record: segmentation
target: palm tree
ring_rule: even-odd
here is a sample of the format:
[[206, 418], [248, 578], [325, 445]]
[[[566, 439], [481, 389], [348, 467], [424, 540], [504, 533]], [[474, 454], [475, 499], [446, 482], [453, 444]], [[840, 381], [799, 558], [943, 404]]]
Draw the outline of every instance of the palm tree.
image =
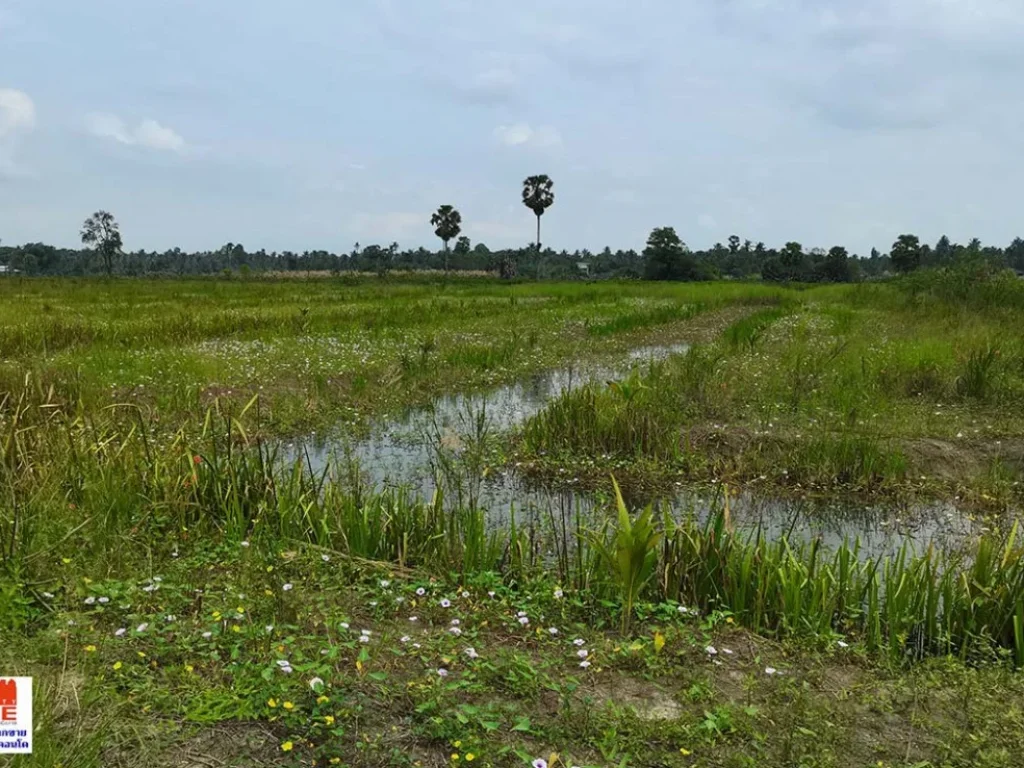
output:
[[522, 198], [523, 204], [534, 212], [537, 218], [537, 249], [539, 253], [541, 247], [540, 232], [541, 217], [547, 208], [553, 204], [554, 196], [552, 190], [553, 182], [546, 174], [529, 176], [523, 183]]
[[452, 205], [441, 205], [437, 211], [432, 215], [430, 222], [435, 228], [435, 234], [443, 240], [445, 259], [445, 273], [449, 270], [448, 259], [449, 250], [448, 245], [450, 240], [458, 236], [461, 231], [461, 215]]

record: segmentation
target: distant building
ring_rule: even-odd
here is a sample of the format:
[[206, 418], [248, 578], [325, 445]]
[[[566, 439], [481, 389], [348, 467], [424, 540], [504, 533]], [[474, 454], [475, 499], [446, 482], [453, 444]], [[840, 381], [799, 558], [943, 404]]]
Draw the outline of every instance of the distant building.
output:
[[19, 270], [12, 268], [7, 265], [0, 265], [0, 274], [18, 274]]
[[589, 276], [589, 263], [584, 261], [580, 261], [575, 264], [579, 272], [584, 275]]

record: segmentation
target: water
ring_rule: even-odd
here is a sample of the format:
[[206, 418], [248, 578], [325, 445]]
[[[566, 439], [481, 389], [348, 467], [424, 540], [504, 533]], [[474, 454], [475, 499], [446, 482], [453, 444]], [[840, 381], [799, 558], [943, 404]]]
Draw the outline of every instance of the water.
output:
[[[688, 345], [644, 347], [631, 351], [619, 365], [569, 367], [545, 372], [516, 383], [482, 393], [449, 395], [439, 398], [430, 407], [411, 409], [393, 419], [376, 425], [367, 438], [354, 441], [307, 441], [291, 448], [290, 456], [301, 455], [315, 472], [324, 469], [332, 460], [345, 459], [356, 462], [366, 480], [377, 487], [406, 487], [428, 498], [437, 490], [438, 480], [444, 485], [447, 498], [485, 508], [494, 526], [506, 524], [513, 509], [521, 522], [529, 517], [563, 519], [574, 512], [601, 514], [608, 502], [598, 494], [573, 488], [574, 479], [568, 475], [557, 487], [540, 486], [507, 469], [480, 480], [483, 463], [474, 465], [475, 448], [489, 437], [515, 429], [560, 395], [586, 384], [623, 378], [632, 368], [687, 351]], [[921, 503], [905, 506], [869, 505], [839, 498], [825, 500], [776, 497], [747, 490], [730, 496], [731, 519], [740, 529], [761, 530], [769, 539], [787, 535], [803, 539], [818, 538], [828, 548], [859, 538], [864, 557], [891, 554], [907, 540], [920, 550], [930, 543], [953, 546], [971, 536], [974, 527], [969, 517], [949, 503]], [[680, 485], [676, 493], [657, 502], [669, 506], [678, 514], [705, 519], [722, 505], [722, 492], [714, 487], [702, 490]]]

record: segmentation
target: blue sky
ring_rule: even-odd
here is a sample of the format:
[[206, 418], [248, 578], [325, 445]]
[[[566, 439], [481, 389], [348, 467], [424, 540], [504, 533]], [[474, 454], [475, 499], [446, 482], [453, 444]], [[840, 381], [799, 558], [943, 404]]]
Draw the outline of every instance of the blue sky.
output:
[[525, 244], [533, 235], [532, 215], [519, 203], [519, 185], [527, 174], [548, 173], [555, 181], [556, 203], [544, 218], [544, 243], [556, 248], [641, 247], [651, 227], [670, 225], [695, 249], [736, 234], [773, 245], [795, 238], [810, 247], [842, 243], [863, 254], [910, 230], [933, 242], [940, 234], [1004, 245], [1024, 231], [1020, 213], [1024, 157], [1024, 3], [1018, 0], [580, 0], [497, 2], [483, 0], [0, 0], [0, 240], [75, 244], [82, 219], [104, 207], [120, 220], [127, 249], [212, 249], [232, 240], [252, 249], [348, 249], [355, 241], [437, 246], [428, 217], [441, 202], [461, 209], [467, 235], [494, 247]]

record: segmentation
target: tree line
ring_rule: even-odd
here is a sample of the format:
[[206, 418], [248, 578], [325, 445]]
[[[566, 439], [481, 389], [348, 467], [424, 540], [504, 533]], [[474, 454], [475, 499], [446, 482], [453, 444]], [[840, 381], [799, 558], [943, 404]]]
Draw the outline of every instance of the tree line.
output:
[[672, 227], [657, 227], [651, 233], [643, 250], [559, 251], [541, 247], [541, 218], [554, 202], [553, 181], [546, 175], [535, 175], [523, 180], [521, 201], [536, 217], [536, 241], [527, 247], [493, 250], [462, 235], [462, 215], [453, 204], [441, 205], [428, 221], [443, 247], [437, 252], [422, 247], [402, 250], [398, 243], [359, 245], [346, 252], [315, 251], [247, 251], [242, 244], [229, 243], [214, 251], [186, 252], [178, 248], [165, 251], [124, 251], [120, 227], [111, 213], [99, 210], [85, 221], [81, 232], [82, 249], [62, 249], [39, 242], [0, 248], [0, 263], [8, 272], [29, 275], [168, 275], [243, 274], [269, 272], [373, 272], [383, 276], [394, 270], [413, 271], [428, 270], [492, 272], [509, 279], [520, 276], [536, 279], [637, 279], [691, 281], [719, 279], [761, 279], [774, 282], [850, 282], [912, 271], [920, 267], [946, 266], [967, 261], [982, 261], [995, 268], [1010, 267], [1024, 274], [1024, 240], [1017, 238], [1006, 248], [983, 246], [977, 238], [962, 246], [943, 235], [933, 248], [912, 234], [899, 235], [887, 254], [874, 249], [866, 257], [850, 254], [844, 246], [808, 249], [794, 240], [774, 249], [735, 234], [705, 250], [690, 250]]

